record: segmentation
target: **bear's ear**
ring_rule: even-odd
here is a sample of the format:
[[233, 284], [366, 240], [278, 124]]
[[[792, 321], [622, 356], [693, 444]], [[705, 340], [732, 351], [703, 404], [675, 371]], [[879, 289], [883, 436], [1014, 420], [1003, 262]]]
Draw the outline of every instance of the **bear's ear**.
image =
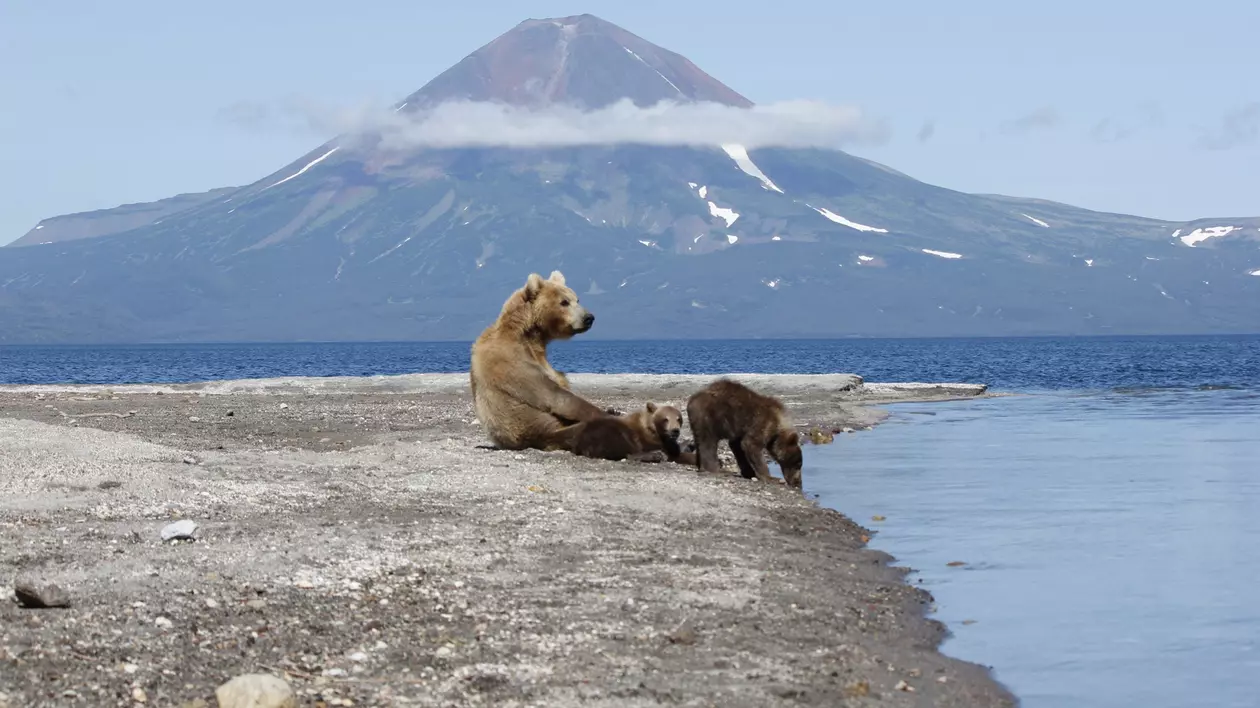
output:
[[543, 287], [543, 280], [539, 274], [535, 273], [531, 273], [528, 278], [524, 290], [524, 297], [526, 301], [531, 301], [536, 297]]
[[657, 410], [657, 405], [653, 402], [650, 401], [646, 403], [645, 407], [648, 412], [654, 414]]
[[565, 278], [563, 274], [558, 270], [554, 270], [550, 275], [549, 280], [559, 285], [564, 286], [565, 284]]

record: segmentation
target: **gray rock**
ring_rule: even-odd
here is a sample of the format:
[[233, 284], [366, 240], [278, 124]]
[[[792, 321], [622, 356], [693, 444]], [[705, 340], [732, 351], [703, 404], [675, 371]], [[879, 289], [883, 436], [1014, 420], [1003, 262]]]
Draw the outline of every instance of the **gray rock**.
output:
[[220, 708], [297, 708], [297, 699], [295, 693], [286, 681], [268, 674], [245, 674], [236, 677], [218, 687], [215, 694]]
[[188, 519], [184, 519], [165, 526], [161, 531], [161, 537], [163, 541], [168, 541], [178, 539], [192, 539], [194, 534], [199, 526], [193, 521]]
[[14, 594], [20, 606], [27, 608], [50, 608], [69, 607], [71, 603], [68, 593], [57, 585], [52, 583], [40, 585], [28, 579], [15, 582]]

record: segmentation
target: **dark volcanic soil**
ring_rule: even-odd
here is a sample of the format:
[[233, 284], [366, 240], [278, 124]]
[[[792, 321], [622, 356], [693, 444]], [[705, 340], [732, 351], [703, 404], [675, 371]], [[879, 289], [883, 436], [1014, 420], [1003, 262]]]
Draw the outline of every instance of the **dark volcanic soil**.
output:
[[[69, 608], [32, 610], [0, 602], [0, 707], [215, 705], [214, 688], [240, 673], [261, 672], [282, 676], [298, 691], [301, 705], [705, 706], [838, 705], [1011, 706], [1015, 701], [980, 668], [936, 653], [942, 627], [921, 617], [929, 597], [903, 583], [887, 557], [864, 548], [867, 530], [785, 488], [676, 466], [591, 461], [556, 453], [487, 450], [465, 391], [454, 383], [411, 391], [370, 391], [309, 387], [259, 393], [182, 392], [138, 393], [130, 387], [0, 390], [0, 579], [9, 588], [19, 580], [59, 584], [73, 600]], [[869, 409], [842, 405], [834, 392], [783, 390], [801, 424], [862, 427], [879, 418]], [[582, 390], [598, 403], [629, 410], [645, 398], [614, 386]], [[199, 523], [195, 541], [160, 541], [162, 526], [183, 517]]]

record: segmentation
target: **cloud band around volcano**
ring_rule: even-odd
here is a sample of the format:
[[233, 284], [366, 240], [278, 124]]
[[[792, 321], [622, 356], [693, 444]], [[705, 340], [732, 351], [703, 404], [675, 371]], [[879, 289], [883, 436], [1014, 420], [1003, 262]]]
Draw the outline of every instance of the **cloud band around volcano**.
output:
[[[817, 147], [834, 148], [853, 143], [880, 144], [890, 137], [886, 122], [869, 118], [858, 108], [807, 100], [788, 101], [743, 108], [709, 102], [663, 103], [641, 108], [628, 99], [591, 111], [564, 105], [529, 108], [499, 103], [462, 101], [447, 102], [420, 112], [373, 108], [331, 108], [304, 101], [287, 101], [282, 111], [325, 137], [333, 133], [348, 138], [364, 134], [379, 137], [381, 146], [388, 149], [478, 147], [553, 147], [608, 144], [631, 144], [688, 146], [738, 144], [748, 147]], [[250, 116], [249, 124], [259, 126], [258, 106], [238, 107], [234, 113]]]

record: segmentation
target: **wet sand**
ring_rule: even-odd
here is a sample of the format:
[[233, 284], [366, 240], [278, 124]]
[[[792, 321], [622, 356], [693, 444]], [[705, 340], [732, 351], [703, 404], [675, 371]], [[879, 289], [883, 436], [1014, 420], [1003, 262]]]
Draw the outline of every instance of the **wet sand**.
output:
[[[71, 596], [71, 607], [34, 610], [0, 602], [0, 706], [215, 706], [214, 689], [239, 673], [264, 672], [283, 677], [299, 694], [299, 705], [704, 706], [842, 705], [1011, 706], [1016, 701], [980, 667], [938, 654], [944, 628], [923, 615], [931, 597], [905, 583], [886, 555], [864, 548], [870, 531], [780, 485], [744, 480], [730, 467], [718, 477], [677, 465], [593, 461], [558, 453], [491, 450], [474, 416], [464, 374], [264, 380], [157, 386], [0, 386], [0, 583], [57, 583]], [[856, 376], [741, 376], [786, 401], [800, 429], [860, 430], [881, 421], [880, 403], [984, 396], [983, 387], [863, 384]], [[713, 376], [571, 375], [572, 388], [599, 405], [631, 410], [647, 400], [678, 405]], [[160, 529], [179, 518], [197, 522], [196, 541], [161, 541]]]

